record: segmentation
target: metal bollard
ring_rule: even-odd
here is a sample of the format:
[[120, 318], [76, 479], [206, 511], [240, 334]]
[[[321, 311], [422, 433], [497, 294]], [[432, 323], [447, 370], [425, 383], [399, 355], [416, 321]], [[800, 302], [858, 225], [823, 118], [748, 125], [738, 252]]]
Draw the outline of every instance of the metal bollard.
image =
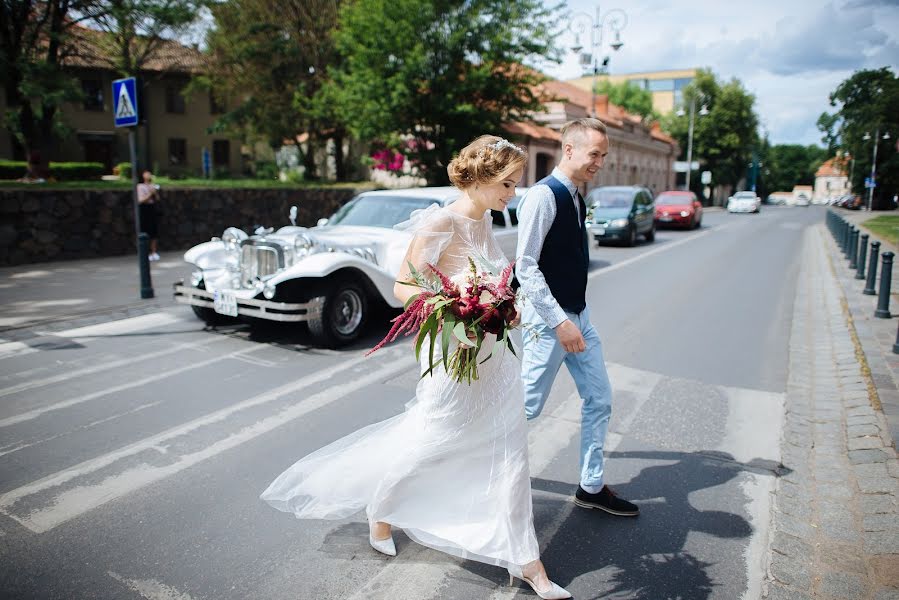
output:
[[876, 295], [876, 292], [874, 288], [876, 280], [877, 262], [878, 254], [881, 243], [876, 241], [871, 243], [871, 258], [865, 287], [862, 294], [869, 295]]
[[848, 247], [851, 224], [850, 226], [848, 222], [846, 222], [844, 220], [843, 227], [842, 250], [845, 257], [848, 253]]
[[892, 318], [889, 309], [892, 265], [894, 253], [888, 251], [882, 254], [881, 276], [880, 281], [880, 288], [878, 298], [878, 305], [875, 311], [875, 317], [882, 318]]
[[857, 271], [854, 279], [860, 280], [865, 279], [865, 272], [867, 249], [869, 234], [861, 234], [860, 243], [858, 248], [859, 252], [859, 256], [857, 262]]
[[857, 257], [858, 239], [860, 230], [853, 226], [850, 239], [850, 244], [848, 256], [850, 269], [855, 269], [857, 266]]
[[154, 298], [154, 291], [152, 286], [148, 256], [149, 244], [149, 235], [141, 232], [138, 236], [138, 254], [140, 278], [141, 286], [140, 295], [141, 299]]
[[893, 346], [893, 353], [895, 354], [899, 354], [899, 326], [897, 326], [897, 336], [896, 341]]

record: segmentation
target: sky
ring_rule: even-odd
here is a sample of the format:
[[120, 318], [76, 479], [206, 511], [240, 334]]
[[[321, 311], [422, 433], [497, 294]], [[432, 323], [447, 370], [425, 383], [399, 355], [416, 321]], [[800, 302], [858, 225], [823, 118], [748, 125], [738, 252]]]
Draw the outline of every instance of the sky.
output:
[[[615, 53], [606, 46], [613, 38], [605, 18], [603, 54], [610, 53], [609, 73], [618, 74], [685, 68], [710, 68], [722, 82], [736, 77], [756, 99], [756, 110], [772, 144], [822, 144], [816, 121], [822, 112], [835, 112], [827, 96], [858, 69], [899, 68], [899, 0], [837, 0], [829, 2], [806, 0], [757, 0], [739, 3], [722, 0], [621, 0], [600, 5], [586, 0], [568, 0], [562, 8], [572, 14], [584, 11], [594, 18], [599, 5], [601, 18], [614, 8], [624, 9], [628, 21], [621, 33], [622, 48]], [[567, 51], [561, 64], [545, 63], [538, 66], [549, 76], [565, 80], [584, 74], [573, 52]], [[560, 46], [568, 50], [574, 43], [574, 34], [567, 31], [560, 37]], [[589, 38], [582, 37], [582, 45], [589, 48]], [[546, 6], [556, 6], [557, 1], [545, 0]]]

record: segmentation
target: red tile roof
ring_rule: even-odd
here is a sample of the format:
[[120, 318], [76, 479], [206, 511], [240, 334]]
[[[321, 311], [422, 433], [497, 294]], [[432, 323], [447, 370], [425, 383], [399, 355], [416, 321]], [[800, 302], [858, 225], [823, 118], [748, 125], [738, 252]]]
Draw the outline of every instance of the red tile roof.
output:
[[826, 160], [818, 169], [815, 174], [816, 177], [820, 177], [835, 176], [835, 177], [846, 176], [846, 172], [845, 169], [847, 160], [842, 157], [837, 157]]
[[[183, 45], [173, 40], [160, 39], [143, 63], [142, 70], [146, 72], [170, 72], [188, 74], [197, 74], [207, 70], [208, 62], [206, 56], [197, 49]], [[110, 34], [80, 26], [72, 27], [72, 43], [70, 53], [64, 58], [64, 65], [72, 67], [107, 69], [112, 69], [116, 58], [111, 55]]]

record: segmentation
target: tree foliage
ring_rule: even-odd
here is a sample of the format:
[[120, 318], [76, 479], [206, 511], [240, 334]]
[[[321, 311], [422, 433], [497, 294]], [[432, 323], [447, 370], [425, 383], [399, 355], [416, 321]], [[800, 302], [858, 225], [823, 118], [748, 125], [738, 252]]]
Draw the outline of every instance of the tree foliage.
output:
[[80, 99], [77, 82], [63, 71], [63, 61], [74, 50], [69, 43], [72, 29], [79, 23], [74, 13], [89, 13], [93, 8], [93, 2], [78, 0], [3, 0], [0, 4], [0, 63], [7, 106], [4, 121], [13, 139], [24, 149], [27, 157], [39, 152], [42, 162], [47, 162], [55, 150], [55, 141], [58, 133], [66, 129], [60, 117], [59, 108], [65, 102]]
[[207, 4], [207, 0], [94, 0], [90, 13], [85, 20], [88, 26], [106, 35], [93, 36], [91, 41], [98, 51], [95, 58], [104, 63], [124, 77], [138, 75], [151, 57], [160, 50], [167, 39], [175, 38], [189, 28], [197, 19], [201, 8]]
[[827, 149], [816, 145], [783, 144], [770, 146], [766, 144], [760, 155], [763, 164], [759, 190], [763, 196], [776, 191], [791, 191], [795, 185], [814, 185], [815, 173], [820, 166], [830, 155]]
[[[555, 57], [550, 10], [537, 0], [360, 0], [343, 6], [335, 39], [345, 63], [333, 71], [333, 94], [341, 118], [357, 138], [392, 142], [413, 159], [430, 183], [446, 183], [446, 166], [456, 151], [478, 135], [488, 133], [501, 134], [503, 122], [528, 120], [530, 114], [543, 109], [533, 85], [542, 80], [541, 74], [521, 66], [530, 57]], [[412, 143], [397, 145], [399, 139]]]
[[[206, 37], [212, 61], [210, 73], [204, 82], [223, 103], [227, 101], [228, 111], [217, 123], [219, 129], [238, 134], [249, 140], [262, 139], [275, 148], [303, 131], [318, 139], [326, 135], [342, 140], [343, 128], [335, 116], [333, 91], [323, 89], [328, 78], [328, 68], [339, 65], [331, 34], [336, 25], [339, 3], [327, 0], [287, 0], [277, 3], [260, 0], [235, 0], [213, 6], [214, 25]], [[314, 171], [311, 153], [306, 153], [306, 175]], [[338, 172], [343, 167], [338, 159]]]
[[653, 108], [652, 93], [631, 81], [624, 81], [615, 85], [606, 79], [596, 84], [596, 94], [607, 94], [611, 103], [622, 107], [630, 113], [637, 114], [647, 119], [658, 119], [658, 115]]
[[[663, 128], [679, 141], [681, 152], [681, 159], [685, 161], [688, 147], [689, 107], [691, 101], [695, 101], [693, 148], [693, 160], [700, 162], [702, 170], [712, 171], [713, 185], [735, 186], [747, 175], [747, 165], [751, 160], [753, 149], [757, 148], [759, 141], [757, 130], [759, 120], [754, 108], [755, 97], [746, 91], [736, 78], [721, 84], [710, 70], [702, 69], [697, 72], [696, 79], [683, 89], [684, 114], [671, 113], [663, 119]], [[692, 177], [691, 184], [695, 192], [700, 192], [701, 185], [698, 177]], [[703, 117], [699, 114], [702, 106], [706, 106], [709, 113]]]
[[[834, 113], [823, 113], [818, 120], [818, 126], [824, 135], [823, 139], [833, 154], [839, 148], [854, 159], [852, 187], [855, 193], [865, 193], [864, 180], [870, 176], [873, 159], [874, 139], [879, 132], [877, 148], [877, 186], [874, 196], [874, 206], [888, 207], [890, 198], [899, 191], [899, 154], [895, 143], [899, 135], [899, 79], [889, 67], [873, 70], [860, 70], [841, 83], [830, 95], [830, 104], [837, 109]], [[881, 137], [888, 132], [891, 138], [885, 140]]]

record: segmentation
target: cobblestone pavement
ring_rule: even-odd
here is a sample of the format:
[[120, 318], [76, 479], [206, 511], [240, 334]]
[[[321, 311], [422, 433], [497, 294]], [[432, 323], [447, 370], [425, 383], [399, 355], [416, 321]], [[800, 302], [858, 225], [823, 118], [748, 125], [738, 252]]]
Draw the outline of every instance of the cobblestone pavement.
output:
[[783, 474], [776, 487], [765, 597], [773, 600], [838, 599], [899, 600], [899, 462], [849, 310], [840, 281], [842, 258], [823, 223], [807, 229], [795, 303], [790, 346], [790, 373], [788, 381], [783, 446]]

